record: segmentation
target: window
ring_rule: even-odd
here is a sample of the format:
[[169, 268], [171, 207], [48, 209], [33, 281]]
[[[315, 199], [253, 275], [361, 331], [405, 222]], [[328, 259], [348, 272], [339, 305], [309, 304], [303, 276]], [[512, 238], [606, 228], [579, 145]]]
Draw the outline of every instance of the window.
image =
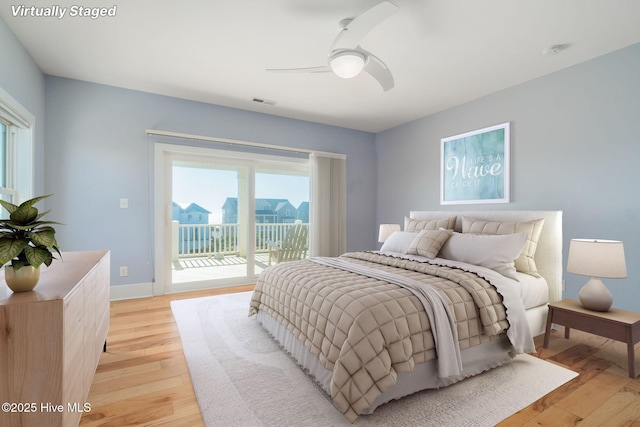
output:
[[0, 197], [15, 204], [33, 197], [33, 152], [32, 129], [34, 121], [33, 116], [0, 87]]
[[[8, 159], [9, 123], [3, 120], [0, 115], [0, 197], [4, 200], [11, 202], [14, 202], [16, 194], [11, 185], [11, 163]], [[2, 213], [4, 218], [4, 210]]]
[[8, 127], [6, 122], [0, 121], [0, 187], [5, 188], [6, 186], [7, 167], [6, 162], [7, 138], [7, 131]]

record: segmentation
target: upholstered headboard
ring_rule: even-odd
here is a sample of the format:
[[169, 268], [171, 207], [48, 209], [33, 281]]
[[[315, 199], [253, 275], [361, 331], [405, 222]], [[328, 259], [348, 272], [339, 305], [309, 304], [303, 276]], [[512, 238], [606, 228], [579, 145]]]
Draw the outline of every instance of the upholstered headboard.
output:
[[544, 218], [545, 220], [538, 243], [535, 260], [539, 273], [546, 279], [549, 286], [549, 301], [554, 302], [562, 299], [562, 277], [563, 273], [562, 240], [562, 211], [511, 211], [506, 210], [502, 211], [410, 211], [410, 217], [417, 219], [431, 219], [457, 216], [456, 225], [456, 231], [461, 231], [463, 216], [480, 219], [504, 222], [517, 222]]

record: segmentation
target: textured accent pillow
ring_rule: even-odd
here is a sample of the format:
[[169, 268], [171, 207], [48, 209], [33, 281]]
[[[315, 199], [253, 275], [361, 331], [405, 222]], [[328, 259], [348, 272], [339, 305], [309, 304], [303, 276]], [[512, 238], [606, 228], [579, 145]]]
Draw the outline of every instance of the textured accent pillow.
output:
[[410, 232], [396, 231], [391, 234], [383, 244], [380, 251], [406, 253], [409, 247], [414, 240], [418, 236], [418, 232]]
[[437, 256], [442, 247], [454, 231], [441, 229], [443, 230], [424, 230], [420, 231], [409, 247], [406, 253], [411, 254], [418, 255], [433, 259]]
[[476, 234], [467, 234], [454, 232], [440, 250], [439, 257], [446, 259], [468, 263], [489, 268], [507, 277], [517, 280], [516, 272], [514, 261], [521, 253], [527, 239], [527, 234], [523, 233], [500, 235]]
[[440, 228], [453, 230], [455, 226], [456, 220], [456, 216], [453, 217], [436, 219], [416, 219], [405, 217], [404, 231], [414, 232], [418, 232], [422, 230], [439, 230]]
[[462, 233], [471, 233], [493, 235], [502, 235], [518, 233], [527, 233], [527, 240], [521, 254], [515, 261], [515, 267], [517, 271], [531, 275], [535, 277], [541, 277], [538, 272], [534, 257], [537, 249], [537, 245], [544, 222], [544, 218], [529, 221], [517, 222], [498, 222], [462, 217]]

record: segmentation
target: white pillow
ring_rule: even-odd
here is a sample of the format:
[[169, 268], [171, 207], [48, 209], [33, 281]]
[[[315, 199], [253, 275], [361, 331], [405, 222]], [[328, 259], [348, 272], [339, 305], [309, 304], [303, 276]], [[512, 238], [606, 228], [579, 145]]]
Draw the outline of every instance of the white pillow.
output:
[[396, 231], [391, 234], [383, 244], [380, 251], [406, 253], [406, 252], [411, 244], [418, 235], [418, 232], [412, 232]]
[[517, 280], [516, 271], [514, 264], [514, 260], [519, 257], [527, 239], [527, 234], [523, 233], [500, 235], [489, 235], [460, 233], [454, 232], [441, 249], [438, 256], [446, 259], [468, 263], [489, 268], [507, 277]]
[[521, 254], [515, 261], [515, 266], [517, 271], [529, 274], [535, 277], [541, 277], [538, 272], [535, 260], [535, 254], [538, 242], [544, 222], [544, 218], [529, 221], [515, 222], [501, 222], [482, 220], [466, 217], [462, 217], [462, 232], [467, 233], [499, 235], [518, 233], [526, 233], [528, 237]]

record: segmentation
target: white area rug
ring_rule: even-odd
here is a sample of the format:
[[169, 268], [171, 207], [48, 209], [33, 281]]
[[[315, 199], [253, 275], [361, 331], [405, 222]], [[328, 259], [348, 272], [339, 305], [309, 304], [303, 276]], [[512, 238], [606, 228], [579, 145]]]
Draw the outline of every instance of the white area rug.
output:
[[178, 325], [187, 362], [202, 415], [207, 426], [382, 426], [492, 426], [532, 403], [575, 377], [577, 373], [528, 355], [522, 355], [498, 368], [445, 388], [420, 392], [377, 408], [374, 414], [359, 417], [353, 425], [333, 406], [328, 396], [308, 378], [289, 356], [280, 348], [253, 317], [248, 317], [250, 292], [186, 300], [173, 301], [171, 306]]

